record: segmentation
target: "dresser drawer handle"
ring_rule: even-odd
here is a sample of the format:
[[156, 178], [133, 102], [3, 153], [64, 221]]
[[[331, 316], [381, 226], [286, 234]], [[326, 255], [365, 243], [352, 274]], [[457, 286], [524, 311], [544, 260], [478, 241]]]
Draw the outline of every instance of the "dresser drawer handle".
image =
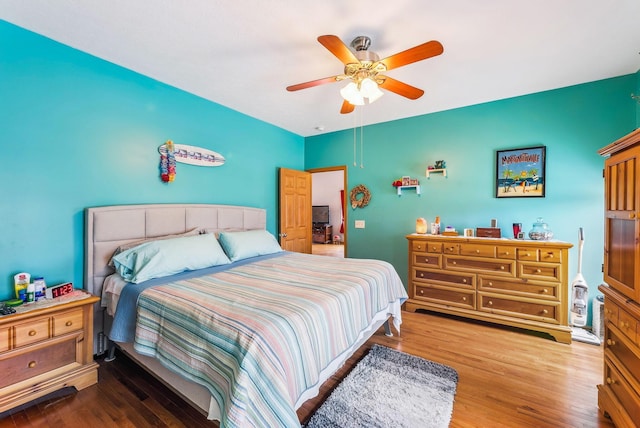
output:
[[492, 301], [488, 301], [488, 305], [491, 305], [489, 306], [493, 305], [493, 302]]
[[458, 263], [456, 261], [452, 261], [452, 265], [456, 265]]
[[480, 252], [479, 248], [478, 250], [477, 248], [476, 253], [479, 254]]
[[422, 249], [421, 245], [417, 245], [417, 249], [419, 250]]
[[503, 271], [505, 270], [505, 266], [500, 266], [500, 270], [504, 270]]
[[629, 324], [627, 322], [621, 321], [620, 321], [619, 325], [621, 329], [627, 329], [629, 328]]
[[554, 257], [553, 253], [548, 253], [547, 257], [550, 258], [554, 258]]
[[636, 216], [636, 214], [632, 212], [632, 213], [629, 214], [629, 218], [632, 219], [634, 219]]
[[34, 368], [36, 365], [36, 361], [32, 361], [28, 363], [28, 368]]
[[36, 335], [38, 333], [34, 330], [32, 330], [28, 332], [28, 335], [32, 337]]
[[508, 251], [507, 250], [504, 254], [508, 256], [509, 254], [510, 256], [510, 252]]
[[492, 282], [488, 282], [488, 286], [493, 286], [493, 283]]
[[425, 276], [423, 275], [425, 274], [421, 273], [418, 275], [422, 278]]
[[542, 290], [543, 294], [547, 294], [548, 293], [548, 289], [544, 289]]
[[448, 250], [449, 252], [453, 252], [454, 251], [454, 247], [449, 247]]
[[436, 251], [437, 249], [436, 245], [435, 247], [434, 245], [432, 248], [432, 251]]
[[526, 257], [530, 257], [532, 255], [530, 253], [526, 253]]
[[546, 309], [542, 310], [542, 314], [546, 315], [547, 313], [548, 315], [548, 311], [549, 310]]
[[538, 270], [537, 268], [535, 272], [537, 273], [541, 273], [542, 272], [541, 269], [538, 268]]
[[467, 279], [465, 277], [462, 281], [462, 283], [466, 283], [465, 284], [467, 283]]
[[425, 263], [429, 263], [429, 259], [427, 258], [425, 258]]
[[467, 298], [468, 297], [462, 297], [462, 301], [466, 302]]
[[606, 381], [608, 385], [613, 385], [617, 382], [609, 377], [607, 377]]
[[71, 321], [67, 321], [65, 324], [66, 327], [69, 327], [73, 325], [73, 322]]
[[608, 338], [606, 342], [608, 346], [614, 346], [616, 344], [615, 340], [609, 339]]
[[421, 289], [420, 292], [420, 294], [424, 294], [424, 290]]

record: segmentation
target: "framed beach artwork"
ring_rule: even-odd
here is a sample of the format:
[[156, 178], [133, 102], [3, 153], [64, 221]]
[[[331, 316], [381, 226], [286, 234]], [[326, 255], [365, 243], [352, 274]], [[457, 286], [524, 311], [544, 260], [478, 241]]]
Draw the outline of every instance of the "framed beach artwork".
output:
[[545, 170], [546, 146], [531, 147], [505, 150], [498, 150], [496, 153], [496, 169], [495, 192], [497, 198], [530, 197], [545, 197], [546, 179]]

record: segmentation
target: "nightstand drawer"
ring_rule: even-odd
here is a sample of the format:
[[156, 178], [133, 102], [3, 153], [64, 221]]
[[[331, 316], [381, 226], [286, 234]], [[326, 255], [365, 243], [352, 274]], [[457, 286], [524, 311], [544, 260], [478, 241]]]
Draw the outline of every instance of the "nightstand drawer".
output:
[[42, 318], [16, 325], [13, 328], [13, 348], [19, 347], [45, 340], [50, 337], [50, 317]]
[[624, 377], [606, 357], [605, 359], [605, 372], [604, 374], [606, 386], [610, 389], [622, 405], [625, 411], [629, 416], [632, 421], [640, 421], [640, 398], [633, 388]]
[[2, 366], [3, 374], [0, 378], [0, 388], [2, 388], [64, 366], [73, 363], [77, 361], [76, 350], [76, 336], [55, 344], [48, 344], [32, 351], [25, 353], [19, 353], [12, 357], [4, 358], [0, 358], [0, 365]]
[[83, 327], [83, 314], [82, 309], [78, 309], [71, 311], [67, 312], [53, 315], [53, 336], [58, 336], [74, 331], [81, 330]]

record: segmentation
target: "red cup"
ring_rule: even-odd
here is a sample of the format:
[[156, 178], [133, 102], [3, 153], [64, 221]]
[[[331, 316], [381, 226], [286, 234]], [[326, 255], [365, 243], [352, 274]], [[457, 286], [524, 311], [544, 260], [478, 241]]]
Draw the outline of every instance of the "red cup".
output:
[[514, 238], [518, 239], [518, 236], [522, 230], [522, 223], [513, 223], [513, 230]]

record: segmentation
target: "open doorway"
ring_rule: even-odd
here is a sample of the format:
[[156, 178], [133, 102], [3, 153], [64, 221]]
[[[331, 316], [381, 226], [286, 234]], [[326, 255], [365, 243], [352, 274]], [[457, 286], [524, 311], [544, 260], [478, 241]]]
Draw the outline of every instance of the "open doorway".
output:
[[312, 254], [327, 255], [337, 257], [346, 257], [347, 252], [346, 213], [345, 207], [346, 171], [346, 166], [323, 168], [306, 170], [311, 173], [312, 183], [312, 218], [315, 211], [312, 229]]

